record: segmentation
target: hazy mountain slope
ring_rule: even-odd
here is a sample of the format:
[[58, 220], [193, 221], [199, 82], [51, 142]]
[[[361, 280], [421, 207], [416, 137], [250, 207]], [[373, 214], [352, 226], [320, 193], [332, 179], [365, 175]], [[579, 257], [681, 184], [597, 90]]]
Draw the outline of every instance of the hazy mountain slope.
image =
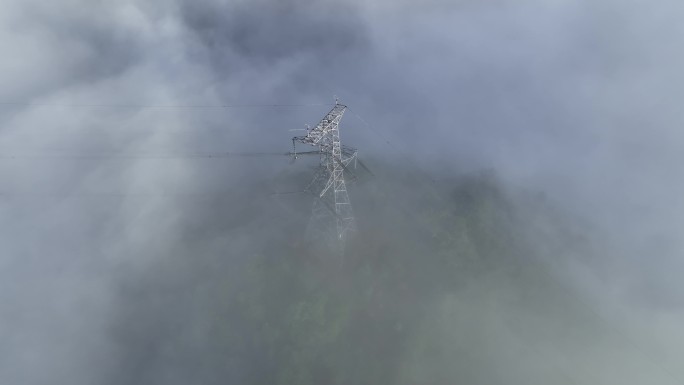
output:
[[[121, 310], [112, 330], [121, 348], [110, 383], [184, 383], [200, 379], [200, 383], [323, 384], [446, 384], [603, 384], [659, 378], [658, 384], [672, 380], [622, 334], [591, 309], [573, 288], [554, 278], [540, 253], [530, 236], [537, 231], [492, 174], [473, 175], [435, 181], [416, 170], [396, 174], [380, 166], [377, 177], [351, 190], [361, 230], [343, 258], [311, 254], [302, 238], [308, 214], [309, 197], [293, 197], [284, 207], [280, 197], [256, 196], [246, 189], [229, 199], [184, 206], [186, 221], [175, 251], [123, 285]], [[213, 216], [236, 219], [231, 225], [212, 226]], [[196, 216], [209, 219], [202, 221], [188, 219]], [[539, 245], [553, 240], [538, 238]]]

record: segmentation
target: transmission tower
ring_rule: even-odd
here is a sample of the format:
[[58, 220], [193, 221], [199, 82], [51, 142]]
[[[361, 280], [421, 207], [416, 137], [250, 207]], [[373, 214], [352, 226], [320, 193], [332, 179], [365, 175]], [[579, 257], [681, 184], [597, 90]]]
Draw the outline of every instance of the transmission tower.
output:
[[295, 160], [297, 156], [295, 144], [297, 142], [317, 147], [320, 158], [319, 165], [311, 182], [305, 190], [315, 195], [311, 218], [307, 227], [307, 235], [313, 244], [323, 244], [331, 250], [343, 252], [345, 242], [350, 232], [356, 231], [356, 225], [345, 182], [345, 172], [353, 161], [356, 167], [357, 149], [342, 145], [340, 140], [339, 125], [343, 115], [347, 108], [344, 104], [337, 103], [314, 128], [308, 128], [306, 136], [298, 136], [293, 138], [293, 153]]

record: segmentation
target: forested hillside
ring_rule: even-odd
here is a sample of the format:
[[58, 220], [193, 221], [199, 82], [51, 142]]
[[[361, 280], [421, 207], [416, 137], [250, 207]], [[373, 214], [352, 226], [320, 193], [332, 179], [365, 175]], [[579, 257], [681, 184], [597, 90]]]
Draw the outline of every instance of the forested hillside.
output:
[[[160, 383], [183, 376], [202, 379], [201, 383], [308, 384], [443, 384], [459, 378], [475, 383], [502, 383], [507, 376], [492, 367], [507, 348], [494, 347], [486, 324], [500, 321], [514, 328], [516, 321], [498, 319], [506, 309], [536, 293], [535, 283], [548, 278], [540, 273], [535, 276], [535, 265], [513, 206], [492, 174], [474, 174], [435, 181], [416, 170], [395, 173], [379, 168], [377, 178], [369, 178], [351, 189], [360, 229], [348, 245], [344, 258], [312, 253], [303, 237], [311, 197], [257, 196], [247, 191], [213, 201], [184, 206], [183, 218], [231, 217], [230, 225], [212, 226], [212, 220], [188, 220], [182, 227], [183, 240], [172, 256], [165, 256], [140, 275], [133, 276], [120, 289], [128, 302], [114, 332], [122, 342], [121, 360], [114, 366], [134, 383]], [[236, 201], [249, 202], [239, 206], [230, 204]], [[515, 284], [524, 281], [528, 287]]]
[[118, 290], [121, 305], [114, 310], [110, 333], [119, 348], [106, 366], [111, 368], [111, 384], [348, 384], [589, 384], [658, 379], [669, 384], [672, 380], [619, 325], [608, 321], [555, 267], [572, 257], [591, 258], [593, 245], [586, 233], [539, 194], [516, 193], [514, 197], [491, 172], [436, 178], [415, 170], [392, 171], [381, 164], [372, 165], [378, 177], [368, 178], [350, 188], [360, 230], [349, 242], [344, 257], [313, 252], [304, 234], [311, 203], [310, 195], [255, 194], [285, 185], [307, 182], [307, 173], [282, 175], [278, 180], [260, 181], [227, 195], [184, 202], [175, 227], [178, 237], [145, 267], [126, 272]]

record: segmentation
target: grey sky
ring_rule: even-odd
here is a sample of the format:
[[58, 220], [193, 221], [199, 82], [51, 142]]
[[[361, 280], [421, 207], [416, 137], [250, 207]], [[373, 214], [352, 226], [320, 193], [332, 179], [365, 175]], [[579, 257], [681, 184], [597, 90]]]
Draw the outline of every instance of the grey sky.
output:
[[[599, 1], [524, 0], [393, 2], [275, 0], [114, 2], [6, 0], [0, 3], [0, 154], [16, 155], [0, 163], [0, 382], [34, 384], [70, 382], [76, 384], [97, 383], [109, 368], [105, 363], [113, 347], [105, 332], [118, 304], [120, 280], [144, 270], [182, 243], [188, 221], [203, 229], [230, 229], [236, 217], [247, 223], [230, 242], [217, 235], [209, 242], [186, 241], [200, 252], [229, 246], [236, 254], [248, 249], [249, 235], [265, 218], [240, 218], [239, 209], [225, 208], [226, 221], [189, 203], [199, 195], [233, 191], [235, 183], [257, 183], [279, 177], [288, 167], [286, 159], [215, 163], [183, 159], [63, 159], [64, 154], [160, 154], [229, 151], [289, 151], [292, 129], [315, 123], [328, 108], [257, 109], [73, 107], [82, 104], [121, 105], [184, 105], [332, 103], [336, 94], [372, 126], [372, 131], [350, 113], [345, 117], [343, 139], [359, 148], [363, 157], [417, 165], [438, 179], [453, 172], [494, 171], [512, 192], [543, 192], [558, 214], [594, 236], [592, 256], [550, 262], [608, 317], [625, 317], [627, 326], [639, 331], [658, 321], [662, 327], [642, 339], [668, 367], [675, 367], [683, 336], [684, 287], [676, 274], [683, 269], [684, 187], [681, 176], [684, 161], [682, 125], [684, 5], [676, 1]], [[280, 180], [262, 189], [293, 187]], [[675, 343], [658, 342], [669, 336]]]

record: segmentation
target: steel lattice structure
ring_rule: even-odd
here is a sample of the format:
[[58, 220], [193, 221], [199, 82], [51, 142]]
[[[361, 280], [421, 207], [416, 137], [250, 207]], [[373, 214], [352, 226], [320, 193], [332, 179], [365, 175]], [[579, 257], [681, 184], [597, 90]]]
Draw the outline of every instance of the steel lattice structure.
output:
[[345, 181], [345, 172], [353, 161], [356, 167], [357, 150], [353, 148], [342, 145], [340, 140], [339, 125], [347, 106], [337, 103], [315, 127], [308, 130], [306, 136], [293, 137], [293, 156], [297, 157], [295, 146], [297, 142], [317, 147], [320, 155], [320, 162], [313, 179], [306, 190], [315, 195], [311, 218], [307, 230], [307, 236], [315, 243], [323, 242], [332, 249], [343, 250], [346, 239], [350, 232], [356, 231], [356, 225]]

